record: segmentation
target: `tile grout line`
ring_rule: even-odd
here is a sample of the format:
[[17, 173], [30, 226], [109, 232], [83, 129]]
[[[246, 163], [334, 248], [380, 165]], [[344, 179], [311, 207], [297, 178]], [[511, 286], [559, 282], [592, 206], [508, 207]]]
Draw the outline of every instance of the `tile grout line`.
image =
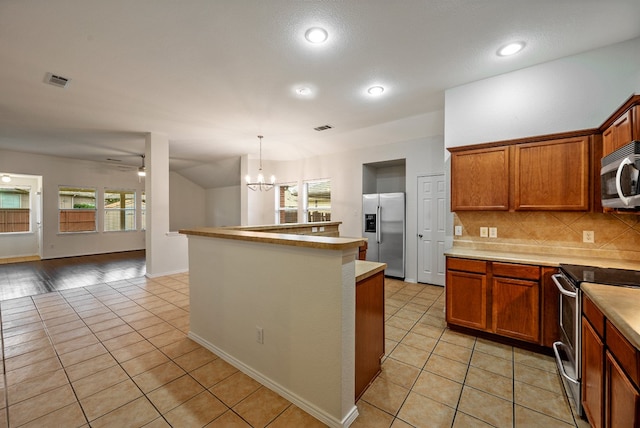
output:
[[[42, 314], [39, 307], [33, 299], [32, 297], [33, 302], [36, 310], [41, 320], [42, 325], [46, 335], [57, 358], [63, 371], [68, 384], [72, 391], [77, 403], [81, 410], [85, 419], [86, 423], [89, 424], [89, 420], [87, 415], [77, 395], [76, 391], [71, 382], [68, 375], [64, 365], [56, 348], [51, 335], [48, 327], [45, 321], [42, 317]], [[69, 304], [64, 296], [57, 290], [53, 291], [59, 295], [64, 301], [74, 312], [77, 315], [74, 308]], [[27, 422], [32, 422], [47, 415], [43, 415], [39, 417]], [[85, 325], [86, 327], [86, 323], [79, 317]], [[57, 408], [54, 412], [58, 410]]]
[[[231, 411], [243, 420], [249, 424], [245, 419], [225, 403], [208, 390], [211, 388], [208, 388], [195, 378], [188, 372], [182, 367], [176, 363], [173, 358], [168, 355], [158, 347], [152, 343], [145, 337], [141, 335], [145, 341], [149, 342], [154, 349], [163, 354], [171, 362], [177, 365], [180, 369], [184, 371], [185, 373], [179, 377], [163, 385], [161, 385], [149, 392], [152, 392], [176, 380], [185, 376], [189, 376], [195, 382], [203, 388], [203, 391], [201, 391], [197, 394], [175, 407], [168, 411], [167, 413], [172, 410], [178, 407], [188, 401], [201, 394], [205, 392], [209, 393], [217, 399], [226, 407], [226, 411]], [[116, 359], [107, 348], [107, 351], [122, 369], [128, 377], [135, 385], [139, 389], [142, 394], [158, 413], [162, 419], [170, 425], [171, 425], [167, 419], [152, 401], [148, 398], [148, 394], [143, 391], [133, 379], [133, 377], [122, 367], [122, 363]], [[85, 287], [82, 287], [94, 298], [97, 300], [113, 313], [114, 315], [124, 323], [140, 334], [137, 329], [132, 326], [118, 314], [113, 311], [109, 305], [105, 305], [102, 300], [89, 290]], [[154, 316], [158, 316], [152, 312], [148, 309], [138, 304], [135, 300], [124, 294], [117, 289], [105, 284], [113, 290], [130, 301], [136, 303], [136, 305], [142, 307], [146, 311], [150, 312]], [[135, 286], [141, 290], [151, 294], [161, 299], [168, 303], [172, 303], [152, 292], [144, 290], [136, 284], [130, 284]], [[290, 404], [269, 423], [272, 422], [289, 408], [291, 404]], [[98, 418], [103, 417], [112, 412], [128, 404], [127, 402], [126, 404], [110, 411], [103, 415]], [[160, 318], [163, 322], [170, 324], [174, 328], [178, 329], [168, 321], [164, 319]], [[256, 391], [245, 397], [241, 402], [253, 395]], [[216, 383], [217, 384], [229, 378], [227, 377]], [[202, 367], [208, 363], [206, 363], [192, 370]], [[149, 369], [145, 371], [147, 371], [159, 366], [159, 365]], [[102, 340], [98, 338], [98, 339], [102, 345]], [[223, 415], [217, 416], [214, 420]], [[185, 355], [193, 351], [188, 351]], [[78, 313], [78, 315], [82, 320], [82, 318]], [[88, 326], [89, 330], [92, 328]], [[138, 357], [134, 357], [133, 359]], [[219, 358], [218, 356], [215, 357]]]

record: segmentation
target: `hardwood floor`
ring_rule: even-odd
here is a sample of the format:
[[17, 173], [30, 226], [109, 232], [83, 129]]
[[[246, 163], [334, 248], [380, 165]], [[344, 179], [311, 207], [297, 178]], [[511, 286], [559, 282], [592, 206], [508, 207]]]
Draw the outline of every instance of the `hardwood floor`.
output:
[[33, 261], [14, 263], [0, 264], [0, 301], [21, 297], [37, 295], [53, 291], [58, 291], [144, 276], [146, 271], [144, 250], [134, 251]]

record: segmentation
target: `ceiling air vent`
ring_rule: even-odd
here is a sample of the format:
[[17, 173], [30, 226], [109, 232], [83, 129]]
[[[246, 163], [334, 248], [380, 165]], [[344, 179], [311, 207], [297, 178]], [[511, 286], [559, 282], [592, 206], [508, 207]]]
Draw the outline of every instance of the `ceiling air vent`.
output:
[[65, 88], [67, 87], [71, 79], [50, 73], [47, 73], [45, 77], [45, 83], [47, 83], [58, 87]]
[[334, 128], [333, 127], [333, 126], [326, 124], [328, 125], [319, 126], [314, 128], [314, 130], [318, 131], [322, 131], [330, 129]]

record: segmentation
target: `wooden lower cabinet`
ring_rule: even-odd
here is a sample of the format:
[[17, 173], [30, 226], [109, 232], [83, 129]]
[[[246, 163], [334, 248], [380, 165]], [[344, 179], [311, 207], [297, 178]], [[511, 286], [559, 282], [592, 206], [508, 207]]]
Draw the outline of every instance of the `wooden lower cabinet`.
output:
[[583, 295], [582, 331], [582, 401], [584, 412], [592, 427], [623, 428], [640, 428], [640, 353], [604, 315], [588, 296]]
[[586, 317], [582, 316], [582, 402], [584, 411], [593, 428], [601, 428], [603, 425], [603, 397], [604, 349], [604, 344], [601, 338], [590, 324]]
[[384, 270], [370, 277], [356, 283], [355, 356], [355, 396], [356, 402], [369, 385], [381, 371], [381, 359], [384, 355], [384, 348], [385, 344], [384, 333]]
[[494, 276], [492, 286], [492, 332], [505, 336], [536, 343], [539, 341], [540, 333], [539, 310], [540, 293], [538, 281], [499, 277]]
[[447, 322], [466, 327], [484, 330], [488, 328], [487, 319], [487, 281], [486, 274], [448, 270], [446, 280], [446, 314]]
[[613, 357], [611, 353], [607, 350], [606, 355], [606, 392], [605, 407], [606, 405], [605, 419], [607, 428], [635, 428], [640, 427], [640, 394]]
[[540, 308], [541, 295], [540, 286], [540, 270], [539, 266], [462, 259], [450, 257], [447, 260], [447, 272], [445, 292], [446, 298], [446, 320], [449, 324], [488, 332], [533, 343], [539, 344], [541, 335]]

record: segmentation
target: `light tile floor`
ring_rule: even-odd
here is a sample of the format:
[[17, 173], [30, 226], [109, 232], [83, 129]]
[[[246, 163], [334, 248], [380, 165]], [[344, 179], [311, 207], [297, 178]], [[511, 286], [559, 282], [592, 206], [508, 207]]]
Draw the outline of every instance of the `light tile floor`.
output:
[[[320, 427], [324, 425], [275, 393], [264, 387], [186, 337], [189, 324], [188, 273], [152, 279], [140, 278], [59, 291], [1, 302], [3, 374], [0, 387], [0, 427], [266, 427]], [[376, 379], [357, 404], [360, 414], [353, 427], [514, 427], [537, 426], [554, 427], [589, 426], [583, 421], [574, 419], [551, 358], [453, 332], [444, 327], [443, 288], [386, 279], [386, 351], [382, 374]]]

